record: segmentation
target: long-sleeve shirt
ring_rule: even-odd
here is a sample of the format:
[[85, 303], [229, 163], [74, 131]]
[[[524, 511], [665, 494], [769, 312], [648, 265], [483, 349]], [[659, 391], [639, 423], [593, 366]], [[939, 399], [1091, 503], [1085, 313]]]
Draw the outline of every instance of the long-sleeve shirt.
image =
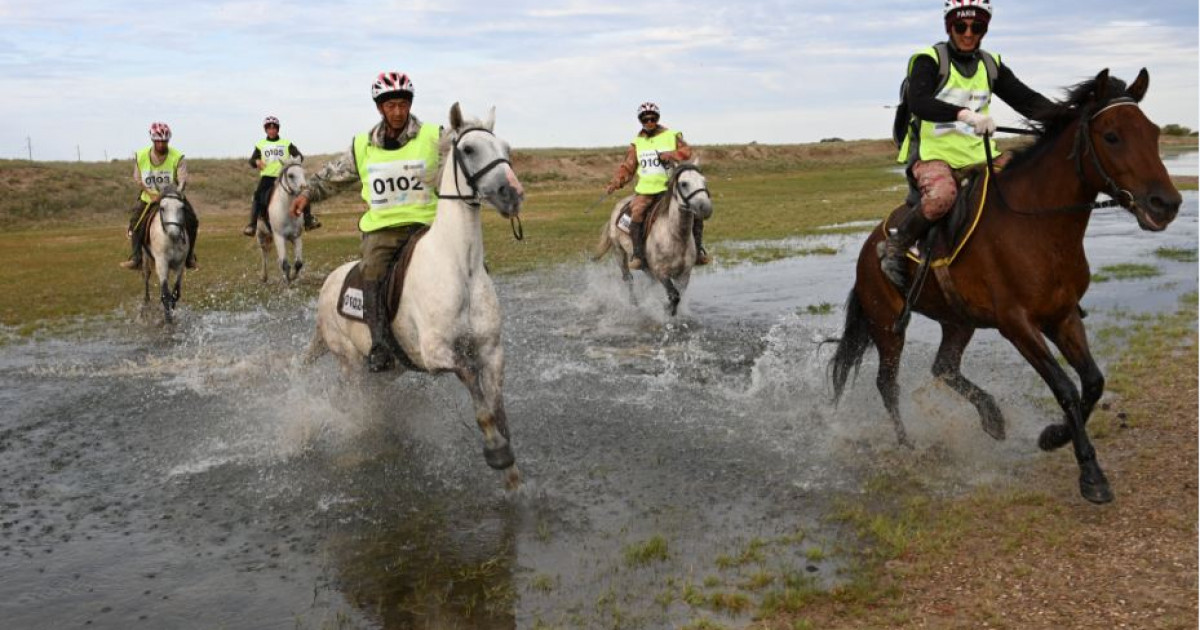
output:
[[[918, 118], [930, 122], [953, 122], [962, 108], [937, 99], [934, 92], [938, 82], [938, 62], [929, 56], [921, 55], [914, 61], [908, 87], [907, 102], [910, 112]], [[1020, 81], [1007, 64], [1001, 63], [992, 88], [994, 94], [1026, 118], [1035, 119], [1038, 114], [1049, 111], [1053, 106], [1049, 100]], [[973, 72], [977, 67], [977, 53], [963, 54], [950, 47], [951, 63], [965, 76], [964, 68], [970, 68]]]
[[[176, 187], [180, 192], [184, 191], [188, 178], [186, 160], [181, 158], [176, 169]], [[141, 172], [137, 162], [136, 153], [135, 155], [132, 176], [139, 189], [149, 192], [153, 195], [157, 195], [158, 191], [147, 186], [143, 180]], [[165, 155], [158, 155], [151, 149], [150, 156], [152, 164], [161, 164], [166, 157]]]
[[[637, 174], [638, 160], [635, 145], [631, 143], [623, 160], [619, 165], [611, 183], [617, 188], [623, 187], [627, 183]], [[685, 161], [691, 158], [692, 153], [690, 147], [684, 140], [681, 132], [676, 135], [676, 148], [669, 157], [674, 161]], [[639, 132], [638, 136], [653, 137], [669, 128], [659, 125], [652, 134], [647, 134], [645, 130]]]
[[[248, 161], [249, 165], [253, 168], [257, 168], [259, 159], [261, 159], [261, 150], [256, 146]], [[289, 143], [288, 147], [289, 149], [289, 156], [303, 160], [303, 155], [296, 146], [295, 144]]]
[[[309, 189], [305, 196], [312, 202], [318, 202], [349, 188], [354, 184], [361, 182], [354, 152], [354, 145], [353, 141], [348, 149], [323, 166], [316, 174], [308, 177]], [[386, 136], [387, 127], [383, 120], [370, 130], [368, 140], [371, 145], [391, 150], [400, 149], [419, 134], [421, 123], [415, 115], [410, 114], [406, 126], [395, 139]]]

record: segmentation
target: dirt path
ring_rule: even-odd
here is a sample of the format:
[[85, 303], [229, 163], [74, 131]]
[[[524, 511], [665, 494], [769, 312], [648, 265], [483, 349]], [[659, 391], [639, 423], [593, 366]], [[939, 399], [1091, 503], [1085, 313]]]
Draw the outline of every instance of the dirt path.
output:
[[1009, 488], [978, 492], [970, 497], [933, 505], [925, 515], [930, 521], [926, 529], [915, 533], [910, 549], [877, 567], [882, 596], [863, 598], [850, 593], [831, 593], [811, 606], [758, 623], [759, 628], [1057, 628], [1197, 628], [1197, 355], [1195, 319], [1177, 325], [1176, 334], [1128, 351], [1128, 355], [1110, 370], [1123, 394], [1114, 395], [1093, 417], [1098, 450], [1117, 497], [1111, 505], [1091, 506], [1077, 495], [1077, 468], [1068, 450], [1040, 458], [1040, 464]]

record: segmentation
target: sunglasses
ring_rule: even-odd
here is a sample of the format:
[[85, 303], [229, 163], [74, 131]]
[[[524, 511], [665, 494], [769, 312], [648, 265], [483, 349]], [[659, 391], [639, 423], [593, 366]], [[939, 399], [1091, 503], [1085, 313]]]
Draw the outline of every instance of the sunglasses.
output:
[[963, 22], [957, 22], [953, 24], [953, 29], [955, 33], [962, 35], [970, 28], [971, 32], [976, 35], [982, 35], [986, 33], [988, 29], [988, 24], [984, 22], [974, 22], [970, 24]]
[[644, 116], [639, 118], [639, 121], [643, 123], [650, 122], [658, 122], [659, 118], [660, 117], [651, 115], [652, 116]]

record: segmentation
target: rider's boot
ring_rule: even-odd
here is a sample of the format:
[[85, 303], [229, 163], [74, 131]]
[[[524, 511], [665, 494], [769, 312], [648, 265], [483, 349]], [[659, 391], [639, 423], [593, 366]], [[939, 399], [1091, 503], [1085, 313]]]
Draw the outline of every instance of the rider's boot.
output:
[[706, 265], [710, 263], [711, 259], [703, 246], [703, 220], [696, 218], [693, 222], [692, 232], [696, 247], [696, 254], [695, 265]]
[[364, 315], [371, 335], [372, 345], [366, 358], [367, 368], [369, 372], [381, 372], [391, 370], [394, 366], [395, 359], [387, 340], [387, 336], [390, 332], [385, 303], [382, 296], [382, 282], [376, 283], [368, 282], [363, 286], [364, 308]]
[[897, 287], [902, 288], [907, 284], [906, 262], [905, 257], [907, 250], [926, 232], [933, 222], [925, 218], [919, 204], [906, 206], [896, 223], [895, 227], [890, 229], [884, 245], [884, 252], [881, 262], [881, 268], [886, 277]]
[[250, 237], [255, 236], [257, 229], [258, 211], [257, 204], [253, 204], [248, 225], [242, 231], [243, 235]]
[[131, 236], [130, 236], [132, 247], [131, 258], [120, 263], [119, 266], [125, 269], [134, 270], [140, 269], [142, 264], [142, 241], [144, 237], [145, 221], [142, 221], [142, 223], [131, 229]]
[[628, 265], [629, 269], [638, 270], [643, 267], [645, 256], [644, 247], [643, 222], [631, 222], [629, 234], [632, 241], [633, 250]]
[[194, 251], [196, 244], [198, 232], [198, 219], [190, 203], [185, 203], [184, 210], [184, 215], [185, 229], [189, 238], [189, 246], [187, 256], [185, 262], [185, 268], [192, 270], [198, 270], [198, 265]]
[[322, 226], [321, 222], [312, 214], [310, 206], [306, 205], [303, 210], [304, 220], [304, 227], [305, 231], [315, 230]]

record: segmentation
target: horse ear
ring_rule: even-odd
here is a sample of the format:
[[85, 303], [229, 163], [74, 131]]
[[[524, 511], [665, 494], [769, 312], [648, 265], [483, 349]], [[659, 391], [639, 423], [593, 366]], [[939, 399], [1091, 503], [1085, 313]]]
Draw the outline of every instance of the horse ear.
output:
[[1140, 71], [1136, 79], [1133, 84], [1128, 87], [1128, 92], [1135, 101], [1139, 102], [1143, 99], [1148, 87], [1149, 77], [1147, 69], [1143, 67]]
[[494, 130], [495, 116], [495, 106], [493, 105], [489, 110], [488, 117], [484, 125], [487, 130], [492, 131]]
[[1108, 89], [1109, 69], [1105, 68], [1095, 77], [1093, 85], [1093, 94], [1095, 101], [1100, 102], [1105, 100]]
[[463, 124], [463, 118], [460, 106], [458, 102], [455, 102], [450, 109], [450, 125], [453, 130], [460, 130]]

